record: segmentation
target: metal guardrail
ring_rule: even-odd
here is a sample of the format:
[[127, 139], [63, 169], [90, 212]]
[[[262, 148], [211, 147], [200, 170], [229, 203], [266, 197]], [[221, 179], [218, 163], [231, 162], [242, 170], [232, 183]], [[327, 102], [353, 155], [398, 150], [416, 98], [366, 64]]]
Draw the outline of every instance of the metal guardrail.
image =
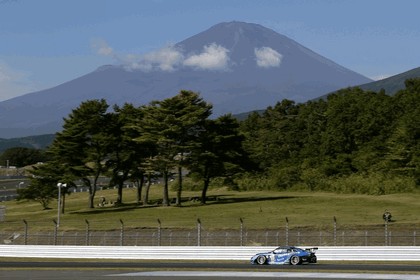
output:
[[[162, 246], [158, 247], [154, 246], [58, 246], [48, 245], [44, 246], [32, 245], [0, 245], [0, 257], [12, 257], [23, 258], [27, 257], [36, 258], [97, 259], [126, 259], [149, 260], [229, 260], [248, 261], [255, 254], [259, 252], [266, 252], [275, 248], [271, 247], [260, 247], [252, 246], [248, 247], [232, 246]], [[365, 247], [353, 246], [351, 247], [319, 247], [316, 254], [319, 261], [340, 261], [344, 260], [351, 261], [420, 261], [420, 246], [415, 246]]]

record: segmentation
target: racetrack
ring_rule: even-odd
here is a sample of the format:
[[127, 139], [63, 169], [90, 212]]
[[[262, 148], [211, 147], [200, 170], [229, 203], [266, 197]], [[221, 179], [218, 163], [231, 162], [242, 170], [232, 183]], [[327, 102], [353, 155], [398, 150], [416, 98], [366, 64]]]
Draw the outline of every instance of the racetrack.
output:
[[325, 264], [321, 263], [315, 264], [307, 264], [295, 266], [287, 265], [252, 265], [247, 263], [215, 262], [152, 262], [143, 261], [129, 262], [124, 261], [120, 262], [114, 261], [110, 262], [108, 261], [104, 262], [58, 261], [2, 261], [0, 264], [0, 269], [9, 268], [43, 268], [66, 269], [70, 268], [91, 269], [127, 269], [156, 270], [169, 269], [178, 270], [182, 269], [199, 270], [203, 269], [208, 270], [232, 270], [243, 271], [247, 270], [258, 271], [327, 271], [376, 272], [390, 272], [419, 273], [420, 277], [420, 265], [385, 263], [387, 264]]
[[385, 264], [339, 264], [323, 263], [294, 266], [288, 265], [252, 265], [247, 263], [233, 262], [178, 262], [120, 261], [113, 261], [7, 261], [0, 262], [0, 279], [11, 280], [41, 279], [45, 280], [50, 279], [72, 280], [77, 279], [91, 280], [102, 279], [114, 279], [123, 280], [127, 279], [156, 280], [183, 279], [183, 280], [192, 279], [206, 280], [223, 278], [224, 279], [244, 280], [267, 279], [304, 279], [308, 280], [315, 279], [378, 279], [411, 280], [420, 280], [419, 265], [389, 263]]

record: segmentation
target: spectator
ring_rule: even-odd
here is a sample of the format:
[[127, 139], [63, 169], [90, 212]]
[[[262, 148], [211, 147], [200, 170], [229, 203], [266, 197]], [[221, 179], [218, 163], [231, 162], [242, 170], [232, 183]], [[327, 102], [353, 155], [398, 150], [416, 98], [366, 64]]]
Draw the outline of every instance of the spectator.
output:
[[391, 222], [391, 218], [392, 216], [390, 212], [386, 209], [383, 215], [383, 218], [385, 222]]

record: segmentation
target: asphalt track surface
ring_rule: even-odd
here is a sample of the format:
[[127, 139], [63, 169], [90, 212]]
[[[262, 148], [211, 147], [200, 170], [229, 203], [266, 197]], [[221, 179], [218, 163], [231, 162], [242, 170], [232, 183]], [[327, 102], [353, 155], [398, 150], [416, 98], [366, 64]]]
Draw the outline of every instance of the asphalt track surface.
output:
[[205, 280], [214, 279], [232, 279], [236, 280], [249, 279], [328, 279], [420, 279], [420, 269], [419, 265], [381, 264], [316, 264], [293, 266], [287, 265], [261, 266], [244, 263], [215, 263], [175, 262], [146, 262], [142, 261], [134, 262], [98, 262], [68, 261], [64, 262], [54, 261], [0, 261], [0, 279], [16, 280], [25, 279], [55, 279], [70, 280], [81, 279], [85, 280], [102, 279], [116, 279], [120, 280], [133, 279], [167, 280], [168, 279], [184, 280], [195, 279]]

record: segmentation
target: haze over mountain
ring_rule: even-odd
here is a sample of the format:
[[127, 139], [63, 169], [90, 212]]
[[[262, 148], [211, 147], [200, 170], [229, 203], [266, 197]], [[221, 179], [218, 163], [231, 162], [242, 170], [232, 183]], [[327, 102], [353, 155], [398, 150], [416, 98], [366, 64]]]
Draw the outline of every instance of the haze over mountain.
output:
[[84, 100], [105, 98], [111, 106], [115, 104], [132, 103], [136, 105], [147, 104], [153, 100], [161, 100], [175, 95], [181, 90], [192, 90], [200, 93], [205, 100], [213, 104], [213, 115], [217, 116], [226, 113], [238, 113], [262, 109], [286, 98], [299, 102], [304, 102], [341, 88], [368, 83], [372, 80], [343, 67], [288, 38], [258, 24], [238, 22], [229, 22], [215, 25], [207, 30], [178, 43], [119, 65], [109, 65], [100, 67], [96, 70], [83, 76], [52, 88], [28, 94], [0, 102], [0, 138], [7, 138], [54, 133], [61, 130], [63, 119]]

